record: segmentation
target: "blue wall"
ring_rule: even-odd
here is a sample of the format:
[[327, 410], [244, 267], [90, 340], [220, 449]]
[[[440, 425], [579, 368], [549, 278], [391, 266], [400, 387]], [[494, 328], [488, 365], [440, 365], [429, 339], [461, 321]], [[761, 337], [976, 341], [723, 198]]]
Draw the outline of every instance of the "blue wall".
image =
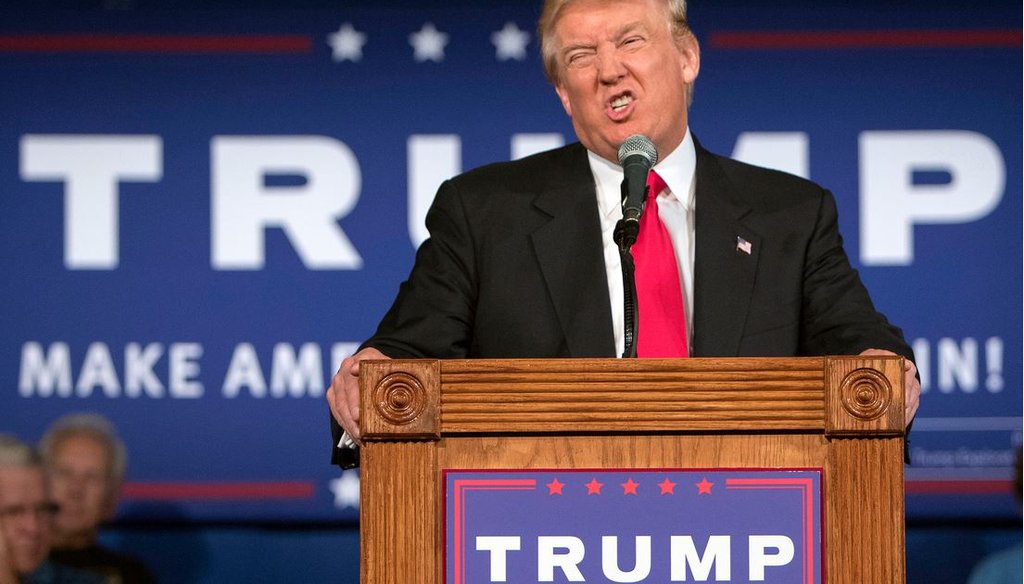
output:
[[322, 582], [355, 583], [359, 581], [359, 543], [358, 530], [353, 528], [308, 528], [235, 526], [231, 527], [205, 527], [197, 524], [162, 528], [132, 527], [115, 527], [106, 532], [102, 540], [110, 546], [127, 551], [144, 560], [161, 583], [205, 583], [216, 584], [230, 582], [270, 583], [287, 582]]

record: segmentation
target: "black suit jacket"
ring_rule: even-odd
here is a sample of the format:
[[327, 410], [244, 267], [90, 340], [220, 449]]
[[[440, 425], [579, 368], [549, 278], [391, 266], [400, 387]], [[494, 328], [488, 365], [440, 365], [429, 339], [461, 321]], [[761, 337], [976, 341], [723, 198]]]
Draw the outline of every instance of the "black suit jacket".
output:
[[[578, 143], [516, 161], [485, 166], [444, 182], [426, 219], [431, 236], [419, 249], [413, 270], [374, 336], [365, 343], [392, 357], [433, 357], [438, 358], [615, 357], [615, 349], [595, 185], [584, 148]], [[693, 356], [777, 356], [854, 354], [868, 348], [888, 349], [912, 359], [901, 332], [877, 312], [842, 247], [834, 198], [829, 192], [807, 180], [713, 155], [696, 143]], [[750, 243], [750, 254], [738, 249], [738, 237]]]

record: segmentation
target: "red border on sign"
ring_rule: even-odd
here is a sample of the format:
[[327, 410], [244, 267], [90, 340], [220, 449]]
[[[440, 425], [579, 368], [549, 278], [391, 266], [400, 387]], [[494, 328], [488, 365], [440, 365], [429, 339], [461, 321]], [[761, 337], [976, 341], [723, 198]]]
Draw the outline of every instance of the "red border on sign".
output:
[[813, 583], [813, 510], [813, 481], [809, 479], [786, 478], [764, 479], [734, 478], [736, 479], [726, 479], [726, 489], [754, 490], [763, 489], [796, 489], [801, 491], [803, 501], [802, 508], [802, 524], [804, 525], [805, 549], [804, 580], [805, 584]]
[[[453, 584], [465, 584], [466, 559], [463, 555], [465, 531], [465, 493], [472, 490], [536, 490], [536, 479], [454, 479], [453, 536], [454, 554], [453, 565], [455, 571]], [[537, 473], [587, 473], [591, 472], [614, 473], [637, 471], [645, 473], [668, 472], [696, 473], [703, 471], [720, 473], [727, 472], [817, 472], [820, 489], [824, 489], [821, 467], [764, 468], [713, 468], [559, 468], [515, 469], [442, 469], [443, 492], [447, 493], [447, 476], [449, 472], [460, 473], [496, 474]], [[799, 489], [802, 495], [801, 518], [805, 534], [805, 555], [804, 572], [806, 584], [813, 583], [813, 510], [814, 492], [812, 479], [777, 478], [773, 479], [738, 478], [726, 480], [726, 489]], [[448, 558], [448, 538], [444, 537], [443, 557]], [[446, 522], [448, 499], [445, 495], [442, 512]], [[825, 570], [824, 553], [824, 538], [822, 538], [822, 576]], [[442, 580], [447, 582], [447, 563], [444, 562]], [[822, 533], [824, 528], [824, 506], [820, 509]], [[447, 522], [444, 527], [445, 533], [449, 528]]]
[[[453, 563], [455, 571], [454, 578], [454, 584], [462, 584], [465, 580], [466, 560], [463, 555], [465, 531], [465, 496], [468, 491], [497, 491], [536, 490], [536, 480], [532, 479], [455, 479], [453, 484], [454, 494], [453, 523], [454, 554]], [[447, 549], [443, 556], [447, 558]]]

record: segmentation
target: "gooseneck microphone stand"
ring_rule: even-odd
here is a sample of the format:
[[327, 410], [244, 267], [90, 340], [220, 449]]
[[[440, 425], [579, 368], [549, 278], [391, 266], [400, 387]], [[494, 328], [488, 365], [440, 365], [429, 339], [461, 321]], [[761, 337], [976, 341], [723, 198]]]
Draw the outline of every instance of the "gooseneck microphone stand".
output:
[[637, 239], [640, 228], [639, 224], [650, 188], [647, 184], [650, 170], [658, 162], [658, 152], [653, 142], [647, 136], [636, 134], [626, 139], [620, 146], [618, 152], [619, 163], [623, 170], [623, 179], [621, 184], [622, 218], [617, 223], [613, 233], [613, 240], [618, 247], [623, 276], [624, 318], [624, 345], [623, 358], [637, 358], [638, 311], [639, 311], [635, 278], [635, 264], [630, 250]]
[[[636, 341], [638, 328], [638, 309], [634, 259], [630, 251], [638, 236], [639, 226], [638, 221], [628, 221], [624, 218], [618, 221], [613, 233], [613, 240], [618, 247], [623, 280], [624, 318], [624, 350], [621, 358], [637, 358], [637, 353]], [[622, 201], [627, 199], [627, 183], [624, 179], [622, 186]], [[645, 200], [649, 187], [645, 187], [644, 200]]]

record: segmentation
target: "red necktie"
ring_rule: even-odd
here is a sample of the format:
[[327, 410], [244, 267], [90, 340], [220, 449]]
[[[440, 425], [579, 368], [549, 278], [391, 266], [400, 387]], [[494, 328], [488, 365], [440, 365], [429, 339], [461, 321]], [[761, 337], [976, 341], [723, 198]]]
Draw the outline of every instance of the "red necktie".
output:
[[644, 211], [641, 217], [638, 237], [631, 250], [634, 258], [639, 315], [637, 349], [638, 357], [688, 357], [687, 331], [678, 266], [671, 239], [658, 213], [657, 197], [667, 186], [663, 179], [653, 170], [649, 174], [647, 184], [649, 188]]

